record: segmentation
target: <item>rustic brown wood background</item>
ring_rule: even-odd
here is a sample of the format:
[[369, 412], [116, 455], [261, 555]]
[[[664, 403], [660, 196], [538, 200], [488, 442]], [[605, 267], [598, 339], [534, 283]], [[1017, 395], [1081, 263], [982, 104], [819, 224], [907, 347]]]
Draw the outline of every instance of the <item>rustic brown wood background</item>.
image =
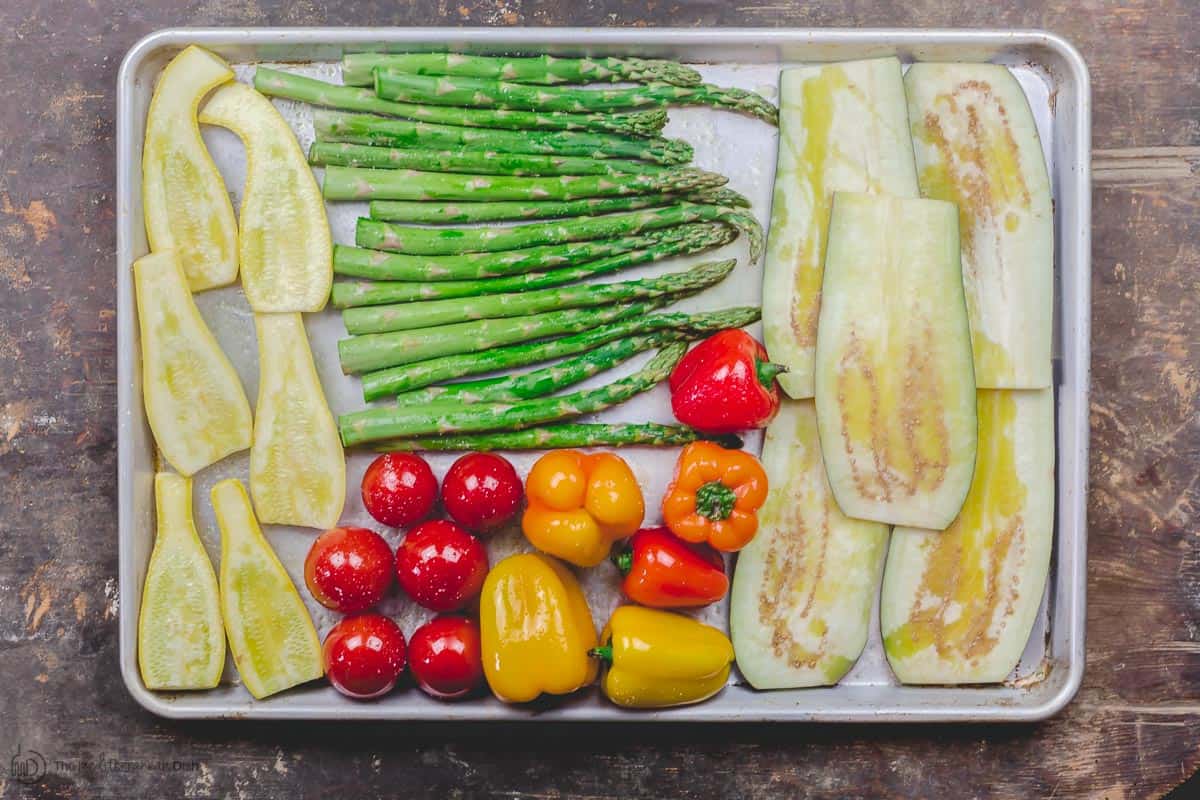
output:
[[[1115, 798], [1161, 796], [1200, 766], [1200, 554], [1197, 546], [1200, 368], [1200, 286], [1200, 5], [1193, 0], [1016, 0], [1000, 3], [965, 0], [627, 0], [431, 0], [376, 2], [313, 0], [9, 0], [0, 4], [0, 680], [0, 797], [158, 798], [353, 796], [400, 792], [413, 797], [670, 797], [1083, 796]], [[1095, 209], [1092, 446], [1087, 674], [1081, 693], [1063, 715], [1038, 727], [720, 727], [614, 728], [176, 724], [155, 719], [135, 706], [118, 677], [116, 653], [114, 131], [116, 69], [125, 50], [148, 31], [174, 25], [376, 25], [944, 26], [1045, 28], [1069, 37], [1088, 59], [1094, 83]], [[8, 757], [20, 747], [50, 759], [50, 774], [32, 787], [7, 777]]]

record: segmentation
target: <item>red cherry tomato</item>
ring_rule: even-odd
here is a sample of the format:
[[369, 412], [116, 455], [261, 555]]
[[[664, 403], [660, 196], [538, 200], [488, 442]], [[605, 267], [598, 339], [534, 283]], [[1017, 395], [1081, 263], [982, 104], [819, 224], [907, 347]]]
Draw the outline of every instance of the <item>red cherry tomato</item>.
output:
[[314, 598], [325, 607], [345, 614], [363, 611], [377, 604], [391, 585], [393, 556], [391, 549], [379, 534], [368, 529], [355, 527], [344, 527], [324, 531], [313, 543], [305, 561], [305, 581]]
[[388, 617], [378, 614], [366, 614], [342, 619], [326, 637], [322, 650], [324, 669], [331, 684], [342, 694], [355, 699], [373, 699], [391, 691], [405, 666], [406, 649], [404, 637], [398, 625]]
[[392, 527], [403, 527], [414, 523], [426, 517], [432, 509], [438, 493], [437, 480], [426, 461], [418, 455], [406, 453], [387, 453], [376, 458], [367, 469], [362, 480], [362, 498], [366, 509], [371, 516], [382, 524]]
[[482, 685], [483, 677], [479, 623], [464, 617], [454, 616], [441, 616], [427, 622], [414, 632], [409, 646], [410, 666], [413, 677], [423, 691], [438, 699], [454, 699], [463, 697]]
[[396, 556], [396, 574], [401, 586], [418, 604], [435, 611], [442, 612], [460, 609], [479, 594], [488, 570], [487, 551], [479, 540], [454, 523], [442, 520], [435, 520], [418, 525], [409, 532], [398, 548]]
[[461, 525], [473, 531], [488, 531], [510, 520], [518, 511], [523, 495], [522, 481], [511, 463], [501, 456], [490, 453], [470, 453], [459, 458], [447, 472], [442, 484], [442, 501], [448, 514]]

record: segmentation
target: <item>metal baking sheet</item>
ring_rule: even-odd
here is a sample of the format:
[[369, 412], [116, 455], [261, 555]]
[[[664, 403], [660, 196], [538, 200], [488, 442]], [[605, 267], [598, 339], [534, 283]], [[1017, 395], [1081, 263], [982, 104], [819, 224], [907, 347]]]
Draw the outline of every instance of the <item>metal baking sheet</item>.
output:
[[[727, 29], [709, 30], [359, 28], [355, 29], [171, 29], [150, 34], [129, 51], [119, 72], [117, 214], [120, 670], [133, 697], [151, 712], [170, 717], [207, 718], [649, 721], [1027, 721], [1049, 717], [1071, 700], [1080, 685], [1084, 663], [1084, 635], [1090, 300], [1090, 92], [1086, 67], [1072, 46], [1050, 33], [1031, 31]], [[851, 673], [835, 687], [757, 693], [734, 675], [724, 692], [704, 704], [655, 712], [631, 712], [609, 705], [592, 689], [535, 710], [484, 698], [458, 703], [440, 703], [409, 687], [370, 704], [348, 701], [320, 682], [257, 702], [239, 684], [231, 662], [218, 689], [174, 694], [147, 691], [139, 679], [135, 647], [141, 587], [154, 537], [152, 477], [158, 460], [141, 402], [137, 330], [130, 264], [147, 250], [142, 218], [140, 161], [145, 116], [157, 74], [174, 54], [191, 42], [207, 47], [232, 62], [239, 80], [250, 81], [255, 63], [279, 64], [286, 69], [337, 81], [341, 53], [365, 50], [456, 50], [464, 52], [664, 57], [688, 62], [714, 82], [756, 90], [776, 99], [778, 70], [795, 64], [897, 55], [904, 61], [993, 61], [1010, 66], [1029, 97], [1052, 176], [1056, 235], [1057, 510], [1053, 568], [1037, 626], [1019, 665], [1005, 685], [965, 687], [900, 686], [889, 672], [879, 639], [877, 608], [867, 649]], [[730, 187], [746, 194], [763, 225], [768, 221], [777, 132], [761, 122], [726, 112], [673, 108], [667, 135], [684, 137], [696, 147], [696, 164], [729, 175]], [[253, 398], [258, 384], [251, 314], [237, 287], [202, 293], [197, 302]], [[337, 312], [305, 315], [318, 369], [335, 413], [362, 405], [356, 379], [341, 375], [334, 342], [345, 333]], [[716, 252], [629, 271], [658, 272], [725, 255], [739, 256], [738, 272], [723, 284], [679, 305], [685, 309], [759, 302], [761, 265], [748, 265], [743, 241]], [[227, 476], [246, 478], [248, 457], [244, 452], [200, 473], [195, 481], [197, 525], [216, 565], [220, 543], [206, 495], [213, 482]], [[637, 448], [626, 453], [643, 483], [649, 508], [654, 509], [673, 466], [674, 453]], [[228, 132], [206, 128], [204, 136], [237, 204], [245, 170], [241, 146]], [[266, 533], [298, 586], [312, 530], [266, 525]], [[616, 602], [616, 573], [603, 565], [581, 577], [595, 616], [602, 621]], [[662, 388], [605, 413], [604, 419], [671, 421]], [[348, 498], [342, 524], [372, 525], [355, 490], [371, 454], [348, 453]], [[352, 242], [354, 218], [365, 213], [365, 204], [330, 204], [334, 241]], [[396, 594], [382, 606], [410, 634], [427, 614]], [[305, 146], [312, 139], [310, 112], [301, 104], [275, 100]], [[492, 561], [527, 546], [512, 530], [488, 542]], [[302, 592], [322, 636], [337, 619]], [[726, 628], [724, 605], [699, 613], [708, 621]], [[455, 457], [445, 453], [429, 458], [439, 478]], [[524, 471], [537, 454], [519, 453], [510, 457]], [[761, 438], [754, 436], [747, 445], [757, 452]]]

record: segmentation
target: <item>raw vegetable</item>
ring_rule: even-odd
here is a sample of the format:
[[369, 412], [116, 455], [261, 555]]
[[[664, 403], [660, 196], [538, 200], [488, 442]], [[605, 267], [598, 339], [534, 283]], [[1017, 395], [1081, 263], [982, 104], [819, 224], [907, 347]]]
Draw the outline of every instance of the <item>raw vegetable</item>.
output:
[[728, 450], [713, 442], [698, 441], [684, 447], [677, 462], [674, 478], [668, 487], [662, 503], [662, 513], [665, 524], [674, 534], [689, 542], [706, 542], [719, 550], [727, 552], [739, 550], [752, 540], [758, 528], [757, 512], [767, 498], [768, 480], [762, 466], [754, 456], [741, 450]]
[[789, 370], [778, 379], [784, 391], [793, 398], [813, 397], [813, 371], [830, 205], [834, 191], [853, 191], [917, 197], [918, 191], [899, 60], [893, 57], [795, 68], [783, 70], [780, 85], [781, 108], [780, 139], [763, 283], [764, 342], [772, 360]]
[[365, 471], [361, 486], [361, 494], [364, 507], [375, 520], [384, 525], [397, 528], [408, 526], [427, 517], [432, 510], [438, 496], [438, 482], [427, 462], [421, 457], [409, 454], [389, 453], [375, 458]]
[[561, 309], [586, 308], [653, 298], [695, 293], [721, 282], [737, 264], [735, 259], [700, 264], [683, 271], [650, 278], [603, 284], [581, 284], [530, 291], [443, 300], [435, 300], [350, 308], [341, 312], [347, 331], [354, 335], [429, 328], [481, 319], [496, 319], [536, 314]]
[[327, 608], [345, 614], [360, 613], [378, 604], [392, 583], [394, 566], [393, 554], [386, 542], [380, 535], [368, 529], [356, 527], [343, 527], [325, 531], [315, 539], [306, 557], [304, 565], [305, 583], [314, 599]]
[[435, 124], [361, 114], [314, 109], [313, 122], [317, 138], [324, 141], [339, 141], [360, 144], [457, 150], [462, 148], [517, 153], [632, 159], [670, 165], [688, 163], [693, 157], [693, 148], [685, 142], [658, 137], [640, 138], [603, 133], [484, 129]]
[[1031, 391], [983, 390], [978, 392], [980, 446], [970, 493], [957, 519], [944, 531], [895, 528], [888, 553], [881, 598], [881, 625], [888, 661], [901, 682], [923, 684], [991, 683], [1003, 681], [1016, 667], [1036, 619], [1048, 573], [1054, 528], [1054, 410], [1052, 389]]
[[410, 170], [437, 173], [457, 173], [519, 177], [544, 176], [615, 175], [624, 174], [655, 175], [669, 173], [668, 168], [640, 161], [569, 156], [522, 154], [483, 150], [437, 150], [384, 147], [337, 142], [315, 141], [309, 149], [309, 164], [325, 166], [358, 167], [391, 170]]
[[222, 178], [203, 143], [197, 121], [197, 109], [202, 99], [213, 89], [234, 79], [234, 73], [222, 59], [196, 46], [188, 46], [165, 67], [155, 90], [148, 111], [142, 161], [142, 203], [149, 246], [153, 252], [175, 250], [193, 292], [233, 283], [238, 274], [237, 229], [233, 208]]
[[263, 523], [325, 528], [336, 525], [345, 504], [345, 460], [334, 421], [319, 381], [300, 314], [254, 314], [259, 356], [259, 387], [250, 457], [250, 489], [259, 519]]
[[[621, 446], [676, 446], [698, 440], [703, 436], [692, 429], [681, 426], [628, 423], [611, 424], [599, 423], [569, 423], [530, 428], [518, 431], [388, 440], [374, 445], [375, 449], [424, 451], [519, 450], [580, 447]], [[727, 447], [742, 447], [741, 440], [733, 436], [720, 438], [721, 443]]]
[[941, 201], [838, 192], [831, 216], [816, 353], [816, 411], [823, 455], [833, 494], [846, 516], [898, 525], [944, 529], [959, 512], [970, 485], [976, 450], [975, 390], [966, 306], [963, 298], [955, 206]]
[[431, 520], [412, 528], [398, 547], [396, 555], [396, 575], [401, 588], [419, 605], [437, 612], [455, 611], [470, 603], [479, 593], [488, 571], [488, 557], [486, 549], [480, 541], [455, 523], [443, 520]]
[[729, 584], [722, 555], [707, 544], [686, 542], [675, 536], [665, 527], [643, 528], [613, 554], [612, 560], [623, 577], [622, 590], [625, 596], [634, 602], [648, 607], [671, 608], [705, 606], [720, 600], [728, 593]]
[[761, 527], [753, 540], [738, 554], [731, 597], [730, 628], [740, 672], [755, 689], [778, 689], [836, 684], [850, 670], [866, 645], [873, 601], [877, 594], [887, 545], [888, 525], [847, 518], [839, 509], [829, 488], [817, 432], [817, 419], [813, 401], [785, 400], [777, 418], [767, 427], [761, 456], [771, 490], [759, 514]]
[[596, 631], [586, 600], [575, 577], [567, 567], [551, 557], [528, 553], [508, 557], [496, 565], [487, 576], [481, 596], [479, 613], [484, 674], [493, 694], [504, 703], [528, 702], [543, 694], [565, 695], [595, 681], [598, 665], [587, 653], [597, 645]]
[[602, 645], [591, 652], [593, 656], [609, 665], [601, 683], [602, 692], [612, 703], [629, 708], [663, 708], [700, 702], [718, 693], [726, 685], [734, 658], [733, 648], [728, 638], [717, 629], [680, 614], [630, 605], [615, 609], [601, 636]]
[[523, 497], [523, 484], [514, 467], [507, 459], [495, 454], [478, 452], [465, 455], [457, 459], [446, 472], [441, 491], [442, 504], [448, 515], [461, 525], [473, 531], [487, 532], [503, 526], [517, 514]]
[[666, 114], [662, 112], [640, 112], [619, 115], [603, 114], [551, 114], [502, 110], [484, 110], [398, 103], [382, 99], [369, 89], [335, 85], [316, 79], [259, 66], [255, 71], [254, 88], [268, 96], [279, 97], [342, 110], [365, 112], [407, 118], [424, 122], [474, 127], [528, 130], [586, 130], [648, 136], [656, 135], [666, 122]]
[[311, 619], [289, 576], [262, 533], [245, 490], [240, 481], [228, 478], [215, 484], [211, 491], [211, 499], [221, 536], [220, 592], [222, 615], [230, 649], [243, 684], [256, 699], [261, 699], [299, 684], [320, 678], [323, 673], [321, 645]]
[[980, 388], [1041, 388], [1050, 386], [1053, 301], [1053, 218], [1050, 182], [1034, 119], [1023, 90], [1007, 68], [997, 64], [915, 64], [904, 77], [922, 195], [958, 204], [963, 273], [973, 345], [976, 382]]
[[461, 433], [522, 428], [598, 412], [651, 389], [666, 378], [687, 347], [682, 344], [671, 344], [660, 350], [640, 371], [606, 385], [569, 394], [514, 403], [467, 403], [443, 402], [414, 407], [385, 407], [368, 409], [343, 415], [340, 421], [343, 442], [348, 446], [398, 437], [424, 436], [436, 433]]
[[413, 633], [408, 650], [410, 670], [414, 680], [423, 692], [438, 699], [447, 700], [457, 699], [470, 694], [484, 684], [479, 623], [461, 616], [439, 616], [425, 623]]
[[320, 192], [291, 128], [268, 99], [242, 83], [233, 83], [216, 91], [201, 110], [200, 122], [231, 129], [246, 147], [246, 180], [241, 202], [238, 238], [242, 285], [251, 308], [257, 312], [313, 312], [324, 308], [332, 279], [332, 241]]
[[182, 268], [173, 250], [146, 255], [133, 264], [142, 357], [143, 398], [149, 423], [160, 451], [174, 469], [185, 477], [251, 445], [251, 411], [239, 378], [198, 312]]
[[740, 328], [720, 332], [703, 341], [688, 353], [675, 369], [670, 378], [671, 402], [673, 413], [678, 420], [695, 428], [710, 433], [730, 433], [745, 429], [765, 427], [779, 410], [780, 394], [775, 378], [782, 370], [781, 366], [770, 362], [762, 345]]
[[192, 484], [190, 479], [169, 473], [157, 473], [154, 480], [156, 521], [155, 539], [143, 587], [137, 630], [138, 665], [143, 684], [149, 689], [170, 691], [208, 689], [218, 686], [225, 660], [225, 637], [222, 625], [217, 582], [213, 567], [197, 533], [192, 516]]
[[451, 53], [423, 53], [389, 54], [362, 53], [345, 55], [342, 60], [343, 80], [347, 85], [373, 85], [374, 69], [394, 69], [422, 75], [446, 75], [498, 79], [525, 84], [584, 84], [598, 82], [663, 82], [684, 87], [701, 83], [700, 73], [673, 61], [632, 58], [598, 57], [573, 58], [544, 55], [523, 57], [466, 55]]
[[574, 450], [554, 450], [539, 458], [528, 474], [526, 484], [528, 503], [522, 518], [522, 530], [528, 541], [540, 550], [580, 567], [596, 566], [608, 557], [612, 544], [633, 534], [644, 519], [645, 505], [639, 485], [627, 463], [617, 455], [604, 452], [587, 454]]
[[571, 87], [536, 86], [479, 78], [426, 76], [382, 68], [375, 71], [375, 88], [378, 95], [388, 100], [447, 106], [477, 107], [549, 112], [605, 112], [649, 106], [682, 105], [705, 105], [733, 110], [752, 115], [774, 125], [778, 120], [778, 109], [759, 94], [741, 89], [705, 84], [684, 87], [661, 83], [652, 83], [626, 88], [605, 88], [595, 89]]
[[365, 614], [344, 619], [338, 622], [326, 637], [322, 650], [322, 661], [331, 685], [342, 694], [355, 700], [367, 700], [379, 697], [391, 691], [405, 667], [406, 651], [403, 633], [393, 620], [380, 614]]

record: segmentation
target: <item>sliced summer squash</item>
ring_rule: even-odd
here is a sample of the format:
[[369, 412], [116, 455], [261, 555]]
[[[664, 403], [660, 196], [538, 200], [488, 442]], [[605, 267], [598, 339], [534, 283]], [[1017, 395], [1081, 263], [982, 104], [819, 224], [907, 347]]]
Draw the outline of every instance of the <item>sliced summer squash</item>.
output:
[[345, 496], [345, 459], [339, 436], [316, 371], [301, 316], [297, 313], [255, 315], [260, 375], [250, 467], [250, 489], [260, 522], [324, 528], [335, 527], [343, 508]]
[[198, 312], [182, 268], [172, 250], [147, 255], [133, 264], [142, 355], [143, 397], [149, 423], [160, 451], [174, 469], [187, 477], [232, 453], [246, 449], [251, 443], [251, 414], [249, 404], [237, 374]]
[[245, 144], [247, 159], [247, 176], [241, 203], [239, 244], [243, 290], [252, 309], [257, 312], [311, 312], [323, 309], [332, 284], [332, 243], [323, 200], [311, 170], [290, 127], [267, 98], [244, 84], [236, 83], [219, 89], [202, 109], [199, 121], [233, 130]]
[[917, 197], [918, 189], [908, 124], [900, 62], [891, 57], [783, 70], [780, 83], [780, 137], [763, 287], [763, 317], [765, 344], [772, 361], [789, 367], [779, 378], [782, 387], [791, 398], [813, 397], [813, 369], [830, 203], [835, 190]]
[[153, 95], [147, 117], [142, 166], [144, 219], [151, 251], [176, 250], [193, 292], [233, 283], [238, 273], [238, 234], [233, 208], [223, 181], [202, 140], [197, 121], [197, 109], [202, 99], [214, 88], [235, 78], [227, 63], [197, 46], [189, 46], [171, 61], [163, 71]]
[[323, 675], [320, 641], [311, 619], [292, 581], [262, 533], [244, 488], [239, 480], [227, 479], [213, 485], [211, 497], [221, 535], [220, 599], [226, 634], [242, 682], [254, 697], [260, 699]]
[[738, 554], [731, 598], [730, 626], [739, 669], [752, 686], [760, 690], [835, 684], [850, 670], [865, 646], [887, 542], [887, 525], [847, 518], [839, 510], [830, 492], [821, 455], [813, 400], [784, 400], [780, 412], [767, 429], [761, 458], [768, 474], [770, 493], [760, 515], [760, 529], [751, 543]]
[[969, 488], [975, 462], [977, 432], [972, 354], [961, 276], [956, 209], [943, 201], [836, 192], [831, 216], [816, 353], [816, 408], [822, 450], [833, 494], [846, 516], [891, 524], [943, 529], [957, 516]]
[[975, 475], [967, 500], [957, 519], [943, 532], [896, 527], [888, 553], [881, 597], [881, 625], [890, 666], [902, 682], [920, 684], [986, 683], [1003, 681], [1017, 665], [1036, 619], [1048, 574], [1053, 532], [1054, 500], [1054, 438], [1052, 389], [1031, 391], [985, 390], [978, 391], [979, 449]]
[[151, 690], [192, 690], [213, 688], [218, 684], [225, 661], [225, 637], [220, 610], [217, 581], [212, 565], [195, 528], [192, 515], [192, 485], [190, 479], [168, 473], [159, 473], [155, 476], [156, 536], [144, 584], [138, 626], [138, 662], [143, 683]]
[[963, 273], [973, 342], [977, 386], [981, 388], [1043, 388], [1051, 385], [1051, 358], [1053, 283], [1053, 226], [1050, 183], [1036, 127], [1026, 96], [1009, 70], [1000, 64], [915, 64], [904, 77], [922, 195], [953, 202], [959, 207]]

